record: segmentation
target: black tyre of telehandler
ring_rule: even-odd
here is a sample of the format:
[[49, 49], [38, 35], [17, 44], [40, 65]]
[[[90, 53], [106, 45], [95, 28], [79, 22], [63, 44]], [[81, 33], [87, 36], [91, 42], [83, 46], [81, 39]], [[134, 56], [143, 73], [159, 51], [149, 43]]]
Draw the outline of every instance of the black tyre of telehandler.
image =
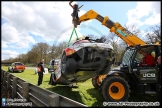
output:
[[130, 88], [126, 80], [123, 78], [119, 76], [110, 76], [112, 77], [108, 77], [104, 80], [102, 85], [101, 86], [101, 91], [100, 91], [102, 96], [105, 101], [110, 102], [126, 101], [128, 101], [128, 99], [130, 95], [129, 96], [130, 92]]
[[92, 84], [96, 90], [97, 89], [100, 87], [97, 82], [98, 76], [96, 76], [92, 78]]

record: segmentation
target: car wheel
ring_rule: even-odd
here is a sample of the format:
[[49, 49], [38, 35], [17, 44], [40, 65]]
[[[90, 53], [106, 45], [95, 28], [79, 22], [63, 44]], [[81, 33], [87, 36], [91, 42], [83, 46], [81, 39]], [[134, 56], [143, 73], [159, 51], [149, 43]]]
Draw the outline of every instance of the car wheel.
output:
[[62, 73], [65, 73], [66, 69], [66, 66], [67, 58], [65, 54], [66, 53], [64, 53], [61, 60], [61, 69]]
[[61, 70], [62, 74], [67, 75], [65, 76], [69, 77], [73, 76], [76, 71], [76, 69], [77, 65], [76, 67], [77, 64], [74, 58], [68, 58], [65, 54], [65, 52], [62, 57], [61, 64]]

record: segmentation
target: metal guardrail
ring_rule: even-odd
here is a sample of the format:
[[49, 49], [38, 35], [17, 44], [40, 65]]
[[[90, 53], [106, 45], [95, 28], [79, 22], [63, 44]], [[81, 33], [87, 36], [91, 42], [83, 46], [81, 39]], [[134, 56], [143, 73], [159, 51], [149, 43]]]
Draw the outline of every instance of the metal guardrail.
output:
[[85, 105], [80, 103], [63, 96], [62, 96], [58, 94], [45, 89], [43, 89], [30, 83], [23, 80], [17, 77], [16, 77], [8, 72], [5, 71], [1, 69], [1, 82], [3, 82], [3, 85], [6, 85], [7, 89], [11, 89], [12, 91], [12, 98], [25, 99], [28, 101], [26, 102], [30, 102], [32, 103], [32, 107], [36, 106], [39, 107], [88, 107]]

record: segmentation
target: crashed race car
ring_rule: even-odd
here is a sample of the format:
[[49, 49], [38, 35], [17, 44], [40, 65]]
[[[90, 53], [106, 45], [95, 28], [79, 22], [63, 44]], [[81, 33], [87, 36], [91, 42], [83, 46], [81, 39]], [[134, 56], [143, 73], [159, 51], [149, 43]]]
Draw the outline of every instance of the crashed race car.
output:
[[82, 82], [83, 82], [98, 75], [102, 75], [108, 73], [111, 67], [115, 60], [115, 54], [113, 48], [108, 44], [101, 42], [103, 41], [99, 39], [93, 40], [88, 38], [90, 37], [86, 37], [85, 39], [75, 41], [75, 42], [70, 44], [66, 49], [64, 49], [61, 55], [61, 59], [60, 59], [58, 68], [53, 72], [51, 74], [50, 80], [49, 84], [52, 85], [60, 84], [64, 85], [68, 85], [73, 83]]

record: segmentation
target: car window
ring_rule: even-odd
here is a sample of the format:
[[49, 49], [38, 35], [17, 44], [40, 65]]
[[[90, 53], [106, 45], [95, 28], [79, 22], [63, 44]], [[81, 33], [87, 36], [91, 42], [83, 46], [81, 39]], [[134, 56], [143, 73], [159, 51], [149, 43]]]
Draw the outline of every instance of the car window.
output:
[[59, 62], [60, 61], [55, 61], [55, 64], [58, 64]]
[[15, 63], [15, 65], [24, 65], [21, 63]]

